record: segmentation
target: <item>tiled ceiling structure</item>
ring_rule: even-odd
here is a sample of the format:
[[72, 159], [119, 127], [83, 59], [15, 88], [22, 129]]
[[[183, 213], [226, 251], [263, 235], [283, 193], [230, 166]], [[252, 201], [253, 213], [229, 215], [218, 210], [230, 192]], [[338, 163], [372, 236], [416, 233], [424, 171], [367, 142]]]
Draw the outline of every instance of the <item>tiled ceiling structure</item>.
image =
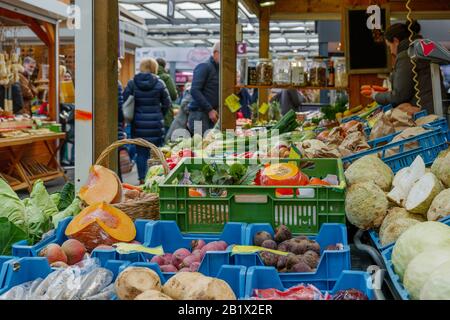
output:
[[[120, 0], [120, 6], [129, 12], [143, 19], [147, 27], [147, 41], [155, 46], [186, 47], [199, 46], [208, 47], [220, 39], [220, 1], [214, 0], [200, 0], [194, 1], [176, 0], [175, 13], [174, 18], [169, 18], [167, 14], [167, 0]], [[314, 21], [275, 21], [270, 23], [270, 39], [271, 51], [276, 54], [291, 53], [318, 55], [318, 35], [316, 31], [316, 25]], [[259, 41], [258, 26], [258, 20], [256, 16], [247, 10], [247, 8], [240, 2], [238, 16], [243, 29], [244, 41], [248, 43], [248, 50], [250, 54], [257, 54]]]

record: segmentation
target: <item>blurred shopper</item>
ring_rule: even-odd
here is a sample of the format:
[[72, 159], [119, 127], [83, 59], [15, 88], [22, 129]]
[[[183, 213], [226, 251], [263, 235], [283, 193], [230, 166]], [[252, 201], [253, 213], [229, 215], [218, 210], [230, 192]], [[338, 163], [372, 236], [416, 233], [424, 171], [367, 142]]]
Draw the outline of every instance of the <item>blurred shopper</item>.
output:
[[192, 134], [200, 133], [200, 125], [202, 135], [208, 130], [213, 128], [219, 119], [219, 115], [218, 111], [219, 105], [219, 74], [220, 52], [220, 41], [213, 46], [213, 54], [207, 62], [199, 64], [194, 71], [192, 87], [191, 89], [192, 101], [189, 106], [189, 111], [188, 126]]
[[19, 79], [23, 100], [23, 108], [18, 112], [24, 114], [32, 115], [32, 104], [33, 100], [37, 97], [38, 93], [37, 89], [34, 86], [31, 81], [31, 77], [36, 69], [36, 61], [30, 57], [26, 57], [23, 62], [24, 72], [19, 74]]
[[[157, 77], [158, 67], [157, 61], [153, 59], [146, 59], [141, 62], [140, 69], [140, 73], [135, 76], [133, 80], [130, 80], [123, 94], [123, 100], [126, 102], [130, 95], [134, 95], [134, 117], [131, 126], [131, 136], [134, 138], [142, 138], [150, 142], [159, 147], [163, 146], [165, 133], [164, 124], [164, 117], [171, 105], [171, 101], [166, 87], [163, 81]], [[137, 147], [137, 163], [139, 180], [142, 185], [144, 182], [148, 167], [147, 162], [150, 156], [149, 149], [141, 147]]]
[[180, 106], [180, 110], [178, 114], [175, 118], [168, 131], [166, 137], [166, 141], [171, 141], [173, 137], [175, 139], [179, 138], [177, 133], [181, 133], [182, 128], [186, 133], [188, 129], [187, 127], [189, 112], [189, 105], [192, 101], [192, 96], [190, 92], [192, 83], [186, 83], [183, 95]]

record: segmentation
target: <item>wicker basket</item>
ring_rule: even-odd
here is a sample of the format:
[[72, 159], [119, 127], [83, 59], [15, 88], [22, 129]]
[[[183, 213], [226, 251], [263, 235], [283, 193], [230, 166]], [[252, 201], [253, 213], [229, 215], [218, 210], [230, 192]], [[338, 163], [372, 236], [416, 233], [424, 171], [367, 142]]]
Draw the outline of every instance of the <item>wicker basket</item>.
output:
[[[159, 220], [160, 215], [159, 198], [159, 194], [146, 194], [144, 197], [134, 201], [113, 204], [113, 206], [119, 209], [128, 215], [133, 221], [137, 219]], [[169, 167], [162, 152], [153, 144], [143, 139], [126, 139], [117, 141], [103, 151], [97, 160], [95, 165], [104, 165], [106, 160], [111, 152], [120, 147], [125, 145], [132, 144], [150, 149], [152, 157], [156, 157], [158, 159], [158, 163], [163, 166], [165, 175], [169, 173]], [[149, 160], [149, 164], [155, 164], [154, 160]]]

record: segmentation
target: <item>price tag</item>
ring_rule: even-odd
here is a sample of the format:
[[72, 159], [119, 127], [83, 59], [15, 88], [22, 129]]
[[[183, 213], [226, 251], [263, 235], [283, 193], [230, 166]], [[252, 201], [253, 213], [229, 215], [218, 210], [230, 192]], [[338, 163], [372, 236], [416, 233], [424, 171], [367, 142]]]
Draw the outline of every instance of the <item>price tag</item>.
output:
[[241, 106], [240, 105], [240, 101], [239, 97], [234, 94], [232, 94], [225, 99], [225, 103], [226, 105], [232, 113], [234, 113], [240, 110]]
[[267, 103], [263, 103], [260, 108], [259, 111], [260, 114], [266, 114], [269, 109], [269, 105]]

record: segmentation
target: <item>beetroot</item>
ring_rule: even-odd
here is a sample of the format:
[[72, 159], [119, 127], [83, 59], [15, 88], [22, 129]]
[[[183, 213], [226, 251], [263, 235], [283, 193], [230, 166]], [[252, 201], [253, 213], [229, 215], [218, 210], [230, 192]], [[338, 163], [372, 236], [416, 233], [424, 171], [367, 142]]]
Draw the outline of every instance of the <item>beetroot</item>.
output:
[[299, 255], [300, 255], [304, 253], [308, 250], [308, 241], [306, 240], [298, 240], [295, 239], [291, 240], [290, 250], [288, 250], [294, 254]]
[[163, 272], [174, 273], [178, 272], [178, 269], [173, 265], [162, 265], [164, 266], [160, 266], [161, 271]]
[[260, 253], [260, 255], [261, 258], [264, 263], [265, 266], [271, 266], [276, 267], [278, 262], [278, 258], [279, 256], [269, 252], [264, 252]]
[[190, 267], [190, 271], [192, 272], [196, 272], [198, 271], [200, 267], [200, 263], [199, 262], [195, 262], [191, 264]]
[[288, 227], [284, 225], [280, 225], [276, 230], [275, 237], [274, 235], [274, 240], [278, 243], [284, 242], [284, 241], [292, 239], [292, 234]]
[[307, 249], [307, 251], [311, 250], [316, 252], [316, 253], [320, 255], [321, 251], [320, 253], [321, 249], [319, 243], [316, 243], [318, 242], [312, 240], [308, 240]]
[[193, 251], [197, 250], [201, 250], [206, 244], [207, 243], [203, 240], [193, 240], [191, 244], [191, 245]]
[[255, 246], [262, 246], [262, 243], [267, 240], [273, 240], [272, 235], [267, 232], [263, 231], [259, 231], [261, 232], [256, 233], [254, 237], [253, 242]]
[[173, 256], [172, 257], [172, 263], [175, 267], [179, 268], [180, 265], [187, 256], [191, 255], [191, 252], [188, 250], [184, 248], [181, 248], [174, 252]]
[[320, 259], [320, 257], [315, 251], [309, 250], [303, 256], [305, 262], [310, 268], [315, 269], [316, 269], [319, 263]]
[[268, 249], [277, 250], [277, 243], [275, 241], [271, 240], [266, 240], [262, 243], [262, 247]]
[[187, 256], [180, 265], [180, 268], [189, 268], [194, 262], [200, 263], [200, 256], [191, 254], [192, 255]]
[[165, 259], [161, 256], [155, 256], [149, 261], [152, 263], [156, 263], [160, 266], [166, 265], [166, 263]]
[[172, 261], [173, 254], [169, 253], [167, 253], [163, 255], [162, 257], [164, 260], [164, 264], [162, 265], [169, 265], [173, 262]]
[[279, 244], [277, 250], [279, 251], [286, 252], [290, 252], [291, 247], [291, 243], [289, 239], [288, 241], [285, 241]]
[[290, 271], [293, 272], [297, 272], [301, 273], [306, 272], [311, 272], [313, 271], [306, 263], [302, 261], [292, 267]]
[[287, 256], [286, 267], [289, 271], [295, 265], [301, 262], [304, 262], [303, 257], [304, 256], [298, 255], [290, 254]]
[[277, 264], [277, 269], [280, 270], [284, 269], [286, 268], [287, 260], [288, 257], [286, 256], [279, 256]]

